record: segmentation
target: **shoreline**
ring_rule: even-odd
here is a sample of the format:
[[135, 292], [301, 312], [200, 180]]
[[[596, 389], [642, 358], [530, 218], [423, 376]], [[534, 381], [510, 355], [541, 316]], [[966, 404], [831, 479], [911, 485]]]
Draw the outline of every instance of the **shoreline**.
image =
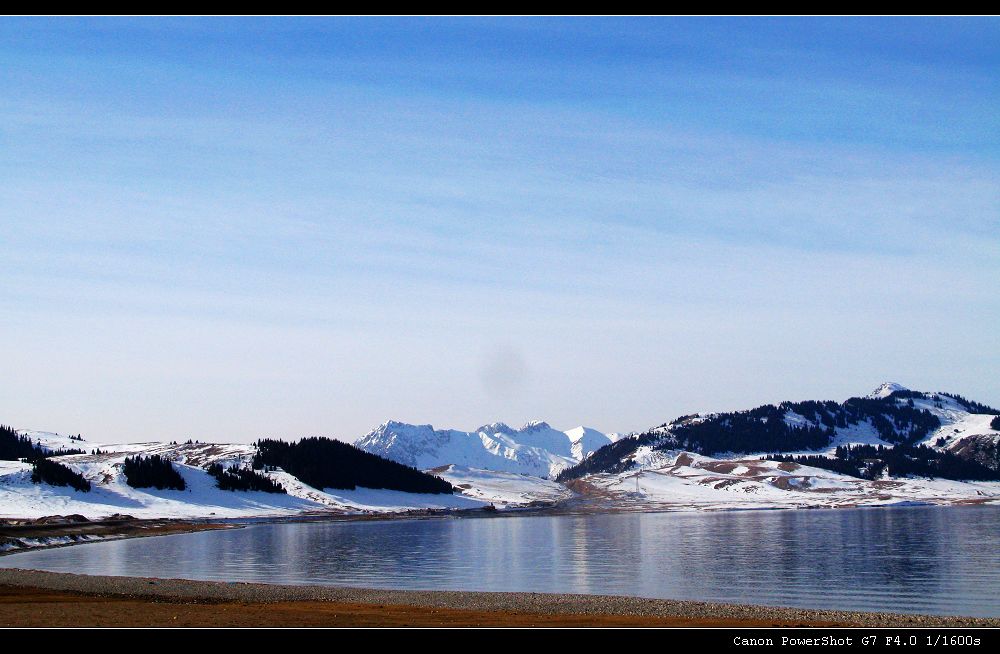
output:
[[507, 592], [426, 591], [234, 582], [217, 582], [141, 577], [95, 576], [0, 568], [0, 626], [275, 626], [551, 626], [796, 627], [1000, 627], [1000, 618], [977, 618], [792, 608], [619, 596]]
[[130, 538], [150, 537], [213, 530], [240, 528], [242, 524], [199, 520], [114, 518], [100, 520], [47, 522], [31, 521], [17, 521], [21, 524], [8, 524], [0, 521], [0, 556], [47, 549]]

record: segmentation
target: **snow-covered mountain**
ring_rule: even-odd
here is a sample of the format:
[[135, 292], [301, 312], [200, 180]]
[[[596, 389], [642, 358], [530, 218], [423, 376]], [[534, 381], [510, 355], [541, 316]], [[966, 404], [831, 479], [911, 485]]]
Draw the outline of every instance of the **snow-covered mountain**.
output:
[[[896, 504], [979, 504], [1000, 502], [1000, 482], [995, 471], [1000, 470], [1000, 411], [954, 394], [915, 392], [895, 383], [885, 383], [866, 396], [842, 402], [786, 402], [745, 411], [685, 416], [642, 433], [614, 441], [557, 478], [601, 506], [610, 506], [618, 510], [716, 510], [725, 509], [884, 506]], [[859, 468], [851, 468], [852, 459], [838, 454], [850, 446], [865, 448]], [[782, 451], [784, 459], [766, 459], [765, 454]], [[922, 461], [932, 464], [921, 468]]]
[[395, 461], [421, 469], [452, 465], [503, 472], [527, 474], [542, 477], [553, 477], [564, 469], [576, 464], [598, 449], [612, 442], [608, 436], [596, 430], [581, 426], [562, 432], [541, 421], [532, 421], [517, 430], [499, 422], [482, 426], [471, 432], [446, 429], [437, 431], [430, 425], [414, 425], [388, 420], [374, 429], [355, 443], [359, 448]]
[[838, 446], [866, 445], [887, 447], [902, 446], [924, 446], [977, 462], [993, 470], [1000, 470], [1000, 432], [996, 409], [950, 393], [913, 391], [897, 383], [885, 382], [866, 396], [851, 398], [842, 403], [826, 401], [784, 402], [743, 411], [684, 416], [649, 430], [643, 434], [619, 440], [595, 453], [580, 464], [563, 472], [562, 479], [629, 469], [635, 465], [637, 453], [648, 447], [655, 451], [684, 451], [720, 458], [731, 458], [738, 455], [778, 453], [806, 453], [831, 455]]

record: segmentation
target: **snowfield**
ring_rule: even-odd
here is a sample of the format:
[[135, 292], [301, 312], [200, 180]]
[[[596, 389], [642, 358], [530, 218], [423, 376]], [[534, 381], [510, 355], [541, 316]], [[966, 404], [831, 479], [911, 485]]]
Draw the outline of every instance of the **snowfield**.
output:
[[500, 472], [451, 465], [429, 471], [445, 479], [459, 489], [466, 496], [491, 503], [498, 509], [511, 508], [534, 504], [551, 504], [570, 498], [575, 494], [562, 484], [553, 481], [530, 475]]
[[798, 508], [829, 508], [865, 506], [881, 506], [904, 503], [946, 504], [991, 502], [1000, 500], [1000, 482], [961, 482], [938, 479], [896, 478], [867, 481], [821, 469], [797, 464], [762, 460], [756, 457], [718, 459], [681, 451], [637, 453], [643, 467], [617, 474], [590, 475], [581, 480], [595, 496], [601, 496], [626, 510], [712, 510]]

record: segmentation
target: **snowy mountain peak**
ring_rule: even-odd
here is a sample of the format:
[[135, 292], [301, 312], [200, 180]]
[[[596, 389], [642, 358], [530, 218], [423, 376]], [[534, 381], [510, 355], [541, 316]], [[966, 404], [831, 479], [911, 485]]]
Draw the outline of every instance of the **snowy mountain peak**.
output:
[[417, 428], [424, 429], [424, 428], [433, 430], [433, 426], [428, 424], [426, 425], [416, 425], [391, 419], [384, 422], [373, 430], [371, 431], [373, 432], [381, 430], [401, 428]]
[[523, 433], [530, 432], [550, 430], [552, 429], [548, 423], [540, 420], [533, 420], [528, 422], [522, 427], [518, 431]]
[[605, 434], [597, 430], [583, 426], [578, 426], [564, 432], [569, 439], [571, 446], [571, 451], [574, 458], [581, 460], [585, 459], [593, 452], [608, 444], [618, 439], [618, 435]]
[[907, 391], [909, 389], [902, 385], [894, 382], [884, 382], [873, 391], [873, 392], [866, 396], [869, 399], [883, 399], [898, 391]]
[[502, 422], [497, 422], [481, 426], [475, 432], [490, 434], [501, 434], [512, 435], [516, 433], [514, 429]]

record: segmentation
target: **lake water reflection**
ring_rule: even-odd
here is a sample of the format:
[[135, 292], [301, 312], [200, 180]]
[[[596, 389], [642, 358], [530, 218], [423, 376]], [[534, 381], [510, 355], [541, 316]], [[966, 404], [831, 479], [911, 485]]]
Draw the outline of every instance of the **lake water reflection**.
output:
[[590, 593], [856, 610], [875, 610], [1000, 617], [1000, 561], [998, 557], [1000, 507], [966, 507], [914, 507], [883, 509], [624, 514], [546, 517], [540, 516], [353, 522], [261, 524], [242, 529], [100, 543], [12, 555], [0, 559], [0, 565], [78, 573], [401, 588]]

